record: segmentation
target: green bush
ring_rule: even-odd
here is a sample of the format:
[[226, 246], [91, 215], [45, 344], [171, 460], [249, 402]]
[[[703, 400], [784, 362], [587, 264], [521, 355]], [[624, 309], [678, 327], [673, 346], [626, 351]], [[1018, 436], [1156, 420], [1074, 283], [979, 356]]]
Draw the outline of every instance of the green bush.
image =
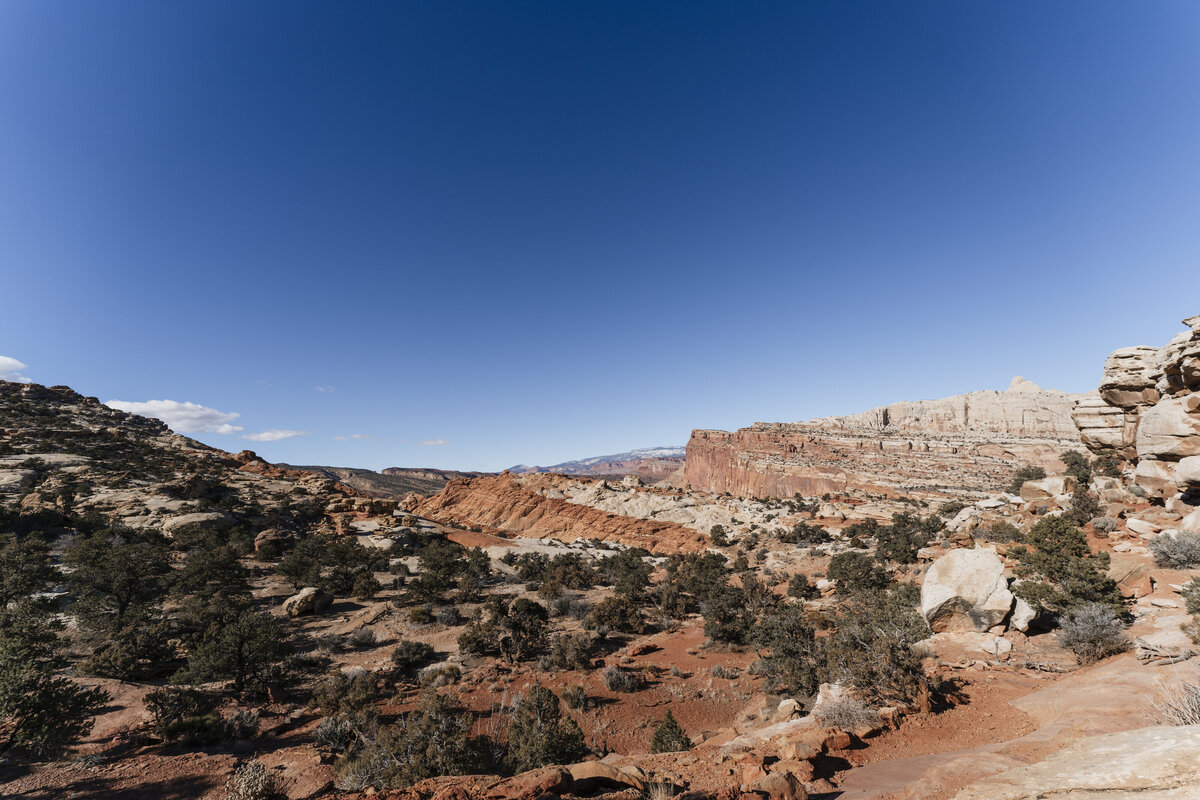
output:
[[1104, 603], [1118, 610], [1124, 607], [1116, 583], [1106, 576], [1110, 560], [1107, 553], [1092, 554], [1084, 533], [1063, 516], [1041, 518], [1030, 530], [1025, 538], [1030, 547], [1015, 547], [1009, 553], [1018, 560], [1017, 574], [1024, 579], [1013, 590], [1034, 608], [1054, 613], [1066, 611], [1087, 603]]
[[436, 656], [434, 648], [427, 643], [419, 641], [402, 640], [392, 649], [391, 660], [398, 673], [408, 679], [414, 678], [419, 670], [433, 661]]
[[1009, 494], [1019, 494], [1021, 488], [1026, 482], [1040, 480], [1046, 478], [1046, 471], [1041, 467], [1027, 465], [1019, 468], [1016, 471], [1008, 488]]
[[168, 741], [177, 741], [187, 745], [204, 745], [217, 743], [227, 738], [229, 733], [228, 727], [218, 710], [218, 697], [195, 689], [165, 688], [149, 693], [146, 698], [147, 709], [152, 713], [154, 731]]
[[729, 546], [730, 542], [727, 535], [726, 529], [722, 525], [716, 524], [711, 527], [709, 535], [713, 545], [717, 547], [725, 547]]
[[586, 753], [582, 731], [570, 717], [562, 715], [558, 698], [550, 689], [534, 684], [516, 704], [507, 733], [506, 764], [514, 772], [521, 772], [552, 764], [568, 764], [581, 760]]
[[827, 572], [828, 578], [836, 583], [838, 594], [851, 594], [861, 592], [882, 590], [890, 585], [892, 580], [888, 572], [878, 565], [875, 560], [866, 554], [850, 552], [843, 552], [832, 557]]
[[651, 753], [663, 753], [684, 751], [691, 749], [691, 742], [686, 733], [673, 716], [669, 708], [662, 722], [656, 727], [651, 745]]
[[622, 693], [630, 693], [642, 690], [646, 684], [644, 677], [641, 673], [609, 666], [604, 673], [605, 686], [611, 691]]
[[586, 626], [591, 629], [605, 628], [626, 633], [639, 634], [645, 633], [648, 626], [637, 603], [627, 594], [615, 594], [604, 599], [593, 608], [586, 621]]
[[539, 668], [544, 671], [590, 670], [592, 666], [591, 656], [592, 642], [592, 637], [585, 634], [560, 634], [551, 638], [548, 652], [539, 660]]

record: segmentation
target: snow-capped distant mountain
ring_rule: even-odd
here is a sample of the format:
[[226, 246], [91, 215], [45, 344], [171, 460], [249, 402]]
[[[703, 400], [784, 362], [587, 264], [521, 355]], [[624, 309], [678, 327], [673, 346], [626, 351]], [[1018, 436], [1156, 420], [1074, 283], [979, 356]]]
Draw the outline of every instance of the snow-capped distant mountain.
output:
[[637, 449], [621, 453], [593, 457], [565, 462], [545, 467], [541, 466], [517, 465], [508, 470], [514, 473], [526, 473], [549, 472], [585, 476], [619, 476], [635, 474], [650, 482], [656, 482], [668, 477], [683, 466], [685, 455], [685, 446], [663, 446]]

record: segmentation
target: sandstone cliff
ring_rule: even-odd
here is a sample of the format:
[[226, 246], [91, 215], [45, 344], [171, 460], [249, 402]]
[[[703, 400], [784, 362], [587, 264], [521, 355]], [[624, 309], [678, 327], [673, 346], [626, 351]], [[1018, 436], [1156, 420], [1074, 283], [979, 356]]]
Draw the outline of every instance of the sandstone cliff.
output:
[[821, 418], [799, 423], [760, 423], [735, 431], [695, 430], [688, 444], [684, 480], [695, 489], [759, 497], [802, 495], [812, 496], [855, 489], [893, 494], [932, 492], [984, 492], [1001, 487], [1019, 464], [1035, 464], [1051, 468], [1059, 467], [1058, 454], [1081, 443], [1069, 413], [1080, 396], [1041, 388], [1022, 378], [1015, 378], [1006, 391], [982, 391], [936, 400], [897, 403], [855, 415]]
[[1200, 315], [1182, 321], [1189, 329], [1177, 335], [1162, 348], [1139, 346], [1123, 348], [1113, 352], [1105, 362], [1099, 389], [1083, 398], [1074, 409], [1072, 416], [1086, 446], [1096, 454], [1120, 458], [1127, 462], [1126, 476], [1148, 496], [1163, 501], [1177, 513], [1185, 515], [1193, 512], [1200, 489]]
[[407, 509], [421, 516], [441, 522], [537, 538], [551, 538], [569, 542], [578, 539], [596, 539], [643, 547], [650, 551], [664, 553], [701, 551], [707, 544], [706, 537], [677, 523], [633, 518], [607, 512], [554, 497], [549, 497], [524, 488], [509, 472], [495, 476], [451, 480], [441, 492], [427, 499], [410, 499], [406, 504]]

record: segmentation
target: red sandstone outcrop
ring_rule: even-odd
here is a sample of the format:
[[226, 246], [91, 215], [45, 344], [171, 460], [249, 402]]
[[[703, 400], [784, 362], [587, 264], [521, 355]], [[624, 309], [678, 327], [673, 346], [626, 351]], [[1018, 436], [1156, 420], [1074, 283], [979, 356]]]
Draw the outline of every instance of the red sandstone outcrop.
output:
[[663, 553], [700, 551], [708, 544], [704, 536], [677, 523], [631, 518], [546, 496], [522, 487], [509, 472], [498, 475], [453, 480], [438, 494], [426, 499], [411, 498], [405, 503], [406, 509], [424, 517], [446, 523], [539, 538], [552, 538], [570, 542], [580, 538], [612, 541]]
[[898, 403], [855, 415], [824, 418], [798, 423], [760, 423], [735, 431], [695, 430], [688, 444], [684, 479], [694, 489], [758, 497], [802, 495], [811, 496], [856, 489], [893, 495], [936, 491], [983, 492], [1000, 488], [1019, 464], [1031, 464], [1060, 469], [1059, 454], [1082, 443], [1069, 413], [1080, 396], [1041, 388], [1019, 377], [1004, 391], [982, 391], [939, 400]]

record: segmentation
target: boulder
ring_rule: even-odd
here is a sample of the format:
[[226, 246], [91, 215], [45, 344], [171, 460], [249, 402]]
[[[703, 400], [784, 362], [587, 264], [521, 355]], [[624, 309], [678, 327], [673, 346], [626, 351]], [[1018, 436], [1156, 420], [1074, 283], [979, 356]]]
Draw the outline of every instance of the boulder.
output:
[[1161, 497], [1175, 494], [1176, 465], [1171, 462], [1145, 459], [1138, 462], [1135, 469], [1132, 482], [1143, 489], [1150, 496]]
[[801, 782], [788, 772], [774, 772], [759, 779], [747, 787], [749, 791], [769, 800], [807, 800], [808, 794]]
[[215, 512], [199, 512], [181, 515], [163, 521], [161, 525], [162, 531], [169, 536], [209, 530], [227, 530], [237, 521], [229, 512], [217, 511]]
[[1117, 349], [1106, 359], [1099, 392], [1100, 396], [1110, 405], [1125, 408], [1155, 404], [1160, 396], [1156, 388], [1161, 372], [1158, 362], [1159, 349], [1147, 346], [1136, 346]]
[[1183, 398], [1167, 398], [1143, 412], [1137, 430], [1136, 443], [1137, 455], [1140, 460], [1156, 460], [1177, 461], [1186, 457], [1200, 455], [1200, 415], [1189, 413]]
[[37, 477], [37, 472], [33, 470], [21, 469], [6, 469], [0, 471], [0, 493], [14, 493], [24, 491], [33, 485]]
[[1177, 525], [1177, 528], [1182, 531], [1192, 533], [1200, 533], [1200, 507], [1182, 518]]
[[564, 768], [551, 766], [524, 772], [501, 781], [490, 788], [485, 796], [489, 800], [533, 800], [547, 794], [562, 794], [572, 789], [573, 783], [572, 774]]
[[630, 787], [644, 792], [645, 786], [644, 782], [629, 774], [602, 762], [593, 761], [574, 764], [567, 767], [573, 781], [573, 792], [584, 795], [593, 793], [597, 790], [608, 788], [619, 789]]
[[921, 589], [921, 611], [933, 631], [985, 631], [1003, 623], [1013, 609], [1014, 599], [1004, 575], [1004, 562], [993, 550], [977, 548], [953, 550], [936, 560], [930, 567]]
[[289, 616], [295, 617], [307, 614], [321, 613], [333, 603], [333, 596], [321, 589], [314, 587], [304, 587], [297, 593], [283, 602], [282, 607]]
[[1024, 633], [1028, 631], [1030, 625], [1039, 613], [1021, 598], [1017, 597], [1014, 602], [1013, 610], [1009, 620], [1009, 627], [1013, 629]]
[[267, 529], [260, 532], [255, 536], [254, 547], [256, 552], [261, 551], [263, 548], [273, 544], [279, 544], [286, 540], [288, 537], [277, 529]]
[[1191, 488], [1196, 487], [1200, 487], [1200, 456], [1190, 456], [1182, 459], [1177, 465], [1175, 469], [1175, 481], [1178, 486]]
[[1192, 329], [1175, 336], [1167, 345], [1160, 349], [1158, 357], [1158, 366], [1162, 374], [1157, 387], [1162, 393], [1171, 393], [1200, 390], [1200, 326], [1196, 322], [1200, 317], [1190, 317], [1183, 322]]
[[1028, 481], [1020, 488], [1020, 495], [1022, 499], [1028, 502], [1039, 500], [1054, 499], [1060, 496], [1069, 495], [1074, 491], [1077, 481], [1073, 476], [1054, 476], [1035, 481]]
[[[1126, 431], [1127, 414], [1123, 409], [1110, 405], [1096, 392], [1091, 392], [1078, 401], [1071, 411], [1072, 420], [1079, 431], [1082, 441], [1092, 452], [1101, 453], [1107, 452], [1120, 453], [1123, 457], [1130, 458], [1135, 455], [1132, 435], [1134, 430]], [[1131, 413], [1129, 416], [1136, 419], [1136, 414]]]
[[1154, 584], [1149, 567], [1140, 559], [1119, 556], [1114, 558], [1108, 571], [1108, 577], [1115, 581], [1122, 596], [1127, 599], [1146, 597], [1154, 590]]

